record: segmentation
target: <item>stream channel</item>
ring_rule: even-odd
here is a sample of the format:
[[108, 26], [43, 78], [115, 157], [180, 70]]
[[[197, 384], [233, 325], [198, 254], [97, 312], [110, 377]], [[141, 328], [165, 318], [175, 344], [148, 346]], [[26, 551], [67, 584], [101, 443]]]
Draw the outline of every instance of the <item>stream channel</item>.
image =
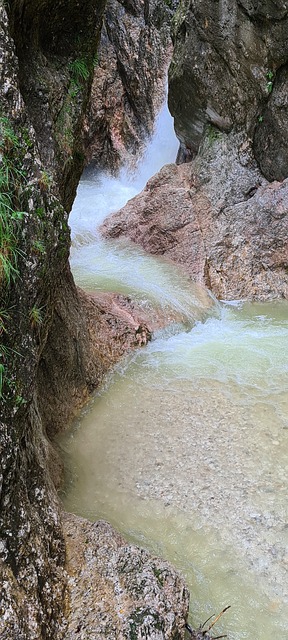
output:
[[168, 111], [165, 106], [158, 118], [154, 136], [133, 177], [124, 169], [117, 179], [90, 171], [83, 175], [70, 219], [73, 240], [71, 263], [76, 283], [88, 291], [115, 291], [133, 296], [147, 306], [160, 305], [166, 313], [175, 308], [184, 318], [157, 333], [146, 347], [131, 354], [111, 373], [68, 432], [61, 436], [60, 444], [68, 471], [63, 497], [65, 509], [93, 520], [105, 518], [132, 541], [171, 561], [185, 575], [191, 594], [190, 624], [195, 627], [228, 604], [232, 607], [218, 623], [214, 634], [227, 633], [230, 640], [283, 640], [288, 638], [288, 529], [287, 506], [288, 449], [288, 303], [215, 302], [206, 315], [196, 287], [172, 265], [148, 255], [128, 242], [105, 241], [97, 235], [97, 227], [107, 215], [121, 207], [143, 187], [148, 178], [165, 163], [174, 161], [178, 146]]

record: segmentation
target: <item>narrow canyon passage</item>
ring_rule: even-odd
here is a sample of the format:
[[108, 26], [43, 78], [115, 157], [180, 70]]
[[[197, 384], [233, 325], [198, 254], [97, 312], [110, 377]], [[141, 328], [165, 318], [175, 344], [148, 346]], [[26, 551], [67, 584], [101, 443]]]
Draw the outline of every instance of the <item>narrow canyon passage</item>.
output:
[[231, 639], [285, 640], [288, 615], [288, 580], [287, 476], [288, 466], [288, 303], [218, 303], [201, 291], [173, 265], [145, 254], [142, 250], [125, 242], [105, 241], [97, 236], [97, 228], [106, 216], [120, 207], [143, 187], [147, 179], [165, 163], [175, 160], [177, 148], [171, 120], [165, 107], [159, 118], [154, 137], [133, 177], [124, 169], [118, 179], [88, 171], [79, 186], [78, 195], [70, 220], [73, 239], [71, 264], [76, 282], [88, 291], [114, 291], [134, 297], [151, 310], [160, 306], [171, 321], [167, 328], [158, 332], [148, 346], [130, 355], [115, 369], [69, 431], [58, 439], [67, 468], [63, 500], [66, 509], [91, 519], [105, 518], [131, 540], [170, 560], [186, 577], [191, 593], [191, 624], [195, 626], [228, 603], [233, 606], [217, 627], [217, 633], [227, 633]]

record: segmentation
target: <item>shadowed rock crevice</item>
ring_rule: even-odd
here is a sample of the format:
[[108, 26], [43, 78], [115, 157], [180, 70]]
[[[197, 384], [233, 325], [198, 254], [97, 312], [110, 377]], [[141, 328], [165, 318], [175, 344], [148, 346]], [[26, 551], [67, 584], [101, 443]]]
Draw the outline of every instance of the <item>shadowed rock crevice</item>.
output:
[[271, 77], [271, 94], [260, 115], [254, 137], [254, 153], [262, 172], [268, 180], [276, 180], [281, 181], [287, 177], [288, 173], [288, 69], [288, 65], [285, 65], [278, 70], [276, 75]]

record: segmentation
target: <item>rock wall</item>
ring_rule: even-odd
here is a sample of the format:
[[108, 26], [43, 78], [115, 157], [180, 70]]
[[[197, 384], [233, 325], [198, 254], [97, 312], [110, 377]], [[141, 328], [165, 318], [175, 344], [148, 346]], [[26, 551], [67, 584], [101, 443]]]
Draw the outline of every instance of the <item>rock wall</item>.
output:
[[[68, 513], [64, 519], [64, 526], [68, 560], [69, 581], [73, 585], [69, 606], [71, 611], [66, 638], [72, 640], [89, 637], [95, 640], [121, 640], [147, 639], [160, 640], [183, 640], [184, 636], [189, 595], [183, 581], [168, 563], [151, 556], [148, 552], [133, 545], [129, 545], [109, 524], [101, 521], [93, 524]], [[85, 603], [85, 616], [83, 616], [83, 599]]]
[[[0, 611], [0, 640], [59, 640], [66, 635], [74, 581], [68, 581], [65, 536], [54, 484], [59, 478], [59, 468], [46, 436], [56, 431], [96, 385], [106, 369], [124, 350], [127, 333], [131, 332], [130, 345], [135, 341], [135, 320], [117, 319], [75, 288], [68, 262], [70, 242], [68, 215], [84, 163], [83, 143], [81, 133], [93, 74], [96, 49], [105, 5], [101, 0], [78, 1], [24, 0], [11, 0], [0, 4], [0, 165], [1, 188], [0, 209], [0, 384], [1, 398], [0, 439], [1, 452], [0, 492], [0, 566], [1, 588]], [[97, 331], [104, 331], [105, 320], [110, 329], [100, 341], [106, 347], [117, 325], [121, 336], [113, 353], [101, 355]], [[184, 637], [183, 618], [180, 631], [176, 630], [170, 638]], [[187, 595], [183, 586], [183, 601], [186, 617]], [[79, 608], [83, 615], [84, 599]], [[174, 609], [179, 603], [175, 597]]]
[[219, 299], [259, 299], [266, 300], [281, 297], [288, 298], [287, 274], [288, 264], [287, 240], [288, 234], [288, 181], [268, 183], [257, 167], [251, 146], [242, 134], [221, 134], [209, 129], [196, 157], [192, 162], [178, 166], [172, 164], [166, 166], [148, 182], [143, 192], [130, 201], [123, 209], [109, 217], [102, 226], [103, 236], [114, 238], [126, 236], [153, 254], [164, 255], [178, 264], [197, 282], [208, 287]]
[[255, 138], [254, 145], [255, 156], [265, 177], [270, 180], [283, 180], [288, 174], [287, 133], [288, 111], [287, 107], [288, 17], [287, 3], [282, 0], [253, 1], [249, 0], [219, 0], [215, 2], [204, 0], [182, 0], [174, 21], [174, 52], [169, 74], [169, 107], [175, 119], [175, 127], [179, 138], [194, 155], [198, 150], [206, 124], [215, 125], [219, 130], [227, 132], [233, 129], [245, 131], [248, 138]]
[[288, 166], [287, 140], [288, 122], [287, 79], [288, 47], [287, 35], [288, 21], [288, 4], [280, 0], [263, 2], [240, 0], [208, 2], [204, 0], [181, 0], [173, 21], [174, 50], [169, 72], [169, 86], [168, 101], [180, 142], [179, 162], [192, 162], [182, 167], [168, 166], [148, 182], [146, 189], [122, 210], [103, 225], [103, 234], [112, 237], [125, 235], [151, 252], [165, 255], [185, 268], [194, 279], [210, 288], [217, 297], [229, 299], [237, 298], [268, 299], [287, 296]]
[[167, 68], [172, 52], [170, 26], [176, 3], [167, 4], [164, 0], [149, 2], [138, 0], [131, 2], [122, 2], [118, 0], [108, 0], [95, 69], [89, 110], [87, 115], [85, 130], [86, 158], [88, 162], [94, 161], [97, 166], [116, 172], [124, 163], [132, 165], [145, 139], [152, 133], [155, 117], [164, 98]]

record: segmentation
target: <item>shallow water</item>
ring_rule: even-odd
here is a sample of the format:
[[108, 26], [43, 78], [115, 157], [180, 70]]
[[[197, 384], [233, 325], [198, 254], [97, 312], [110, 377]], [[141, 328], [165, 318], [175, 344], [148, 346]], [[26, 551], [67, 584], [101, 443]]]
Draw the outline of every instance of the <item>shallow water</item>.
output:
[[288, 305], [278, 305], [262, 305], [224, 306], [220, 318], [210, 318], [188, 332], [157, 337], [147, 348], [132, 356], [107, 380], [106, 387], [96, 396], [61, 444], [69, 462], [70, 476], [65, 495], [65, 508], [93, 519], [106, 518], [129, 537], [168, 558], [185, 574], [191, 590], [194, 623], [228, 603], [234, 605], [220, 627], [228, 631], [231, 638], [258, 638], [262, 640], [287, 637], [285, 625], [288, 618], [287, 547], [288, 397]]
[[[97, 239], [97, 226], [105, 217], [102, 209], [93, 215], [93, 175], [87, 188], [90, 211], [82, 212], [85, 201], [85, 186], [72, 216], [74, 241], [72, 266], [77, 282], [89, 289], [113, 290], [135, 296], [145, 303], [160, 304], [163, 308], [181, 310], [182, 318], [180, 323], [158, 333], [147, 347], [129, 356], [109, 375], [103, 388], [92, 400], [70, 430], [59, 441], [67, 467], [67, 480], [63, 497], [66, 509], [92, 519], [105, 518], [132, 540], [147, 547], [171, 561], [185, 575], [191, 591], [191, 622], [194, 627], [229, 603], [232, 607], [217, 625], [215, 635], [228, 632], [230, 640], [283, 640], [287, 638], [288, 602], [288, 532], [287, 493], [288, 457], [288, 304], [214, 304], [205, 314], [206, 296], [175, 268], [164, 262], [144, 255], [142, 251], [126, 243], [104, 242]], [[101, 176], [95, 191], [98, 201], [107, 194], [107, 176]]]

